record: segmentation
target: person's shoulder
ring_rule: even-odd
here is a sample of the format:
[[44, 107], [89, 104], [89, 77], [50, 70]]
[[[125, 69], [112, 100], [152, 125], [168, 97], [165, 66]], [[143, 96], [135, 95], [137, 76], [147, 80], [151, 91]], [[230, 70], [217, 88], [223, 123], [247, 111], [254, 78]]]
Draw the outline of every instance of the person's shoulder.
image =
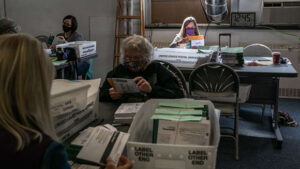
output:
[[151, 69], [155, 69], [159, 71], [161, 70], [165, 70], [166, 69], [165, 66], [164, 66], [160, 63], [157, 61], [153, 61], [147, 66]]
[[79, 41], [84, 41], [85, 40], [83, 35], [80, 33], [76, 31], [74, 32], [73, 32], [71, 36], [67, 39], [68, 42]]
[[121, 74], [123, 74], [129, 71], [127, 69], [123, 64], [119, 64], [118, 66], [114, 68], [110, 71], [108, 73], [109, 76], [117, 76]]
[[82, 35], [80, 32], [79, 32], [76, 31], [73, 33], [75, 37], [80, 37], [83, 41], [84, 39], [83, 33]]

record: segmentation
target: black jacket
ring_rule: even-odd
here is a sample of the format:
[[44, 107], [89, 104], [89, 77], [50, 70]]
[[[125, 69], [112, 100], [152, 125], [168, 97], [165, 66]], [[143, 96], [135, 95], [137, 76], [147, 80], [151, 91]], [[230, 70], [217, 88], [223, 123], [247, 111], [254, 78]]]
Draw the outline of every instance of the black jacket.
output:
[[[178, 80], [176, 78], [173, 73], [168, 70], [162, 65], [159, 63], [155, 63], [151, 62], [144, 71], [137, 73], [130, 71], [127, 67], [122, 64], [119, 65], [114, 69], [108, 73], [106, 79], [104, 83], [100, 89], [100, 94], [99, 99], [100, 101], [131, 102], [145, 101], [150, 98], [184, 98], [184, 93], [183, 89], [179, 84]], [[124, 94], [122, 98], [118, 100], [112, 100], [109, 94], [109, 89], [112, 86], [108, 83], [107, 78], [125, 78], [132, 79], [138, 76], [141, 76], [149, 82], [152, 88], [151, 93], [146, 94], [142, 93], [134, 94]]]

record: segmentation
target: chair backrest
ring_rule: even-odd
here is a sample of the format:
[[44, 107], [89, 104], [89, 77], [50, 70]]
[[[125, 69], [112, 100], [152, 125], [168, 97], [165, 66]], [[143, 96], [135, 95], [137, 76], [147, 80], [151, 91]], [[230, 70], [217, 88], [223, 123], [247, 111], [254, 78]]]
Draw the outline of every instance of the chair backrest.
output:
[[187, 96], [189, 92], [188, 93], [188, 89], [185, 78], [181, 71], [176, 67], [172, 64], [168, 62], [160, 60], [155, 60], [152, 62], [157, 62], [161, 64], [167, 68], [165, 69], [167, 69], [172, 72], [177, 79], [178, 79], [179, 83], [179, 85], [181, 85], [185, 92], [186, 97]]
[[255, 43], [256, 44], [252, 44], [245, 47], [244, 50], [243, 54], [244, 56], [248, 56], [255, 57], [255, 56], [260, 57], [271, 57], [272, 55], [272, 50], [268, 47], [266, 45]]
[[48, 41], [49, 37], [45, 35], [39, 35], [34, 38], [37, 38], [39, 41], [44, 42], [47, 44], [48, 44]]
[[[219, 63], [207, 63], [202, 65], [201, 65], [194, 70], [191, 74], [189, 78], [189, 90], [191, 98], [196, 92], [196, 95], [201, 97], [208, 98], [216, 96], [220, 97], [221, 96], [226, 96], [230, 95], [235, 94], [235, 96], [239, 96], [239, 78], [235, 71], [230, 67], [226, 65]], [[239, 97], [235, 97], [235, 101], [237, 102]]]

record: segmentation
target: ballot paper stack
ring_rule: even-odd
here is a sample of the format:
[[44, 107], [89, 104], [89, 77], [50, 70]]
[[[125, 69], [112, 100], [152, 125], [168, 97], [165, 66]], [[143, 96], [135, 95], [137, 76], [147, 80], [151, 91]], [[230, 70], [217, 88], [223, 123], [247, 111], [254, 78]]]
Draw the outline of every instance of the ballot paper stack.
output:
[[124, 103], [122, 104], [121, 104], [115, 113], [114, 118], [114, 123], [121, 124], [130, 124], [132, 122], [135, 115], [137, 113], [144, 103]]
[[118, 164], [118, 161], [124, 149], [130, 135], [127, 133], [116, 131], [118, 130], [111, 125], [107, 124], [102, 126], [90, 127], [82, 131], [71, 143], [71, 145], [67, 147], [67, 151], [69, 156], [75, 163], [95, 165], [105, 165], [107, 157], [111, 157], [115, 164]]
[[59, 79], [53, 81], [51, 92], [50, 109], [51, 114], [53, 119], [56, 132], [58, 136], [61, 141], [65, 141], [97, 118], [96, 113], [94, 110], [95, 104], [97, 104], [96, 99], [98, 94], [98, 90], [100, 83], [100, 79], [89, 80], [83, 81], [71, 81]]
[[150, 118], [154, 120], [153, 129], [153, 143], [168, 144], [173, 144], [196, 145], [209, 145], [210, 141], [210, 133], [211, 125], [208, 113], [208, 109], [207, 105], [191, 104], [186, 104], [164, 103], [160, 103], [158, 108], [156, 108], [154, 114], [154, 115]]
[[228, 48], [230, 47], [225, 47], [221, 49], [221, 55], [222, 63], [227, 65], [230, 66], [243, 66], [244, 62], [243, 53], [243, 49], [242, 47]]

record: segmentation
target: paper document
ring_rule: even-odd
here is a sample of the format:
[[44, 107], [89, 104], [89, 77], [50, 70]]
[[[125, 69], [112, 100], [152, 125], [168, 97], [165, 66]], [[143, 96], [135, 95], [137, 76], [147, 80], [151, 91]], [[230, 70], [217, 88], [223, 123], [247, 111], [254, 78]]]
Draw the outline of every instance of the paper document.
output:
[[203, 35], [200, 35], [196, 36], [190, 36], [186, 37], [188, 38], [188, 41], [189, 39], [191, 43], [191, 47], [195, 47], [204, 46], [204, 36]]
[[95, 166], [83, 164], [82, 164], [77, 168], [75, 169], [99, 169], [99, 166]]
[[144, 103], [125, 103], [121, 104], [115, 113], [115, 117], [126, 117], [130, 116], [131, 117], [135, 115], [137, 113]]
[[170, 103], [159, 103], [159, 106], [163, 107], [167, 107], [182, 108], [203, 108], [206, 107], [202, 104], [186, 104]]
[[119, 78], [109, 78], [107, 79], [111, 86], [115, 88], [118, 91], [123, 91], [125, 93], [138, 93], [140, 92], [136, 85], [135, 81], [133, 79]]
[[80, 132], [79, 136], [76, 137], [71, 143], [72, 145], [83, 146], [87, 143], [87, 141], [91, 134], [94, 129], [94, 127], [90, 127], [86, 129], [81, 132]]
[[55, 37], [52, 43], [52, 45], [64, 44], [65, 42], [65, 41], [57, 37]]
[[129, 137], [129, 135], [130, 134], [121, 132], [108, 130], [108, 129], [101, 126], [97, 126], [99, 127], [94, 128], [87, 142], [80, 151], [78, 155], [77, 156], [78, 159], [81, 159], [93, 162], [99, 164], [105, 164], [108, 157], [111, 157], [113, 161], [117, 164], [120, 157], [124, 149]]

